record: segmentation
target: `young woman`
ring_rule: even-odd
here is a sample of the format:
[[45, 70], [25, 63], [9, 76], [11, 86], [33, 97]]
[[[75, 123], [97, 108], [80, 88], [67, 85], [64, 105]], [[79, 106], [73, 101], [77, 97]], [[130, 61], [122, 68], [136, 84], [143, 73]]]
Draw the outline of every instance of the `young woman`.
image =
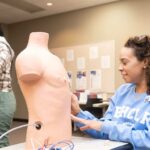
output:
[[79, 106], [77, 98], [72, 94], [72, 118], [75, 122], [76, 126], [91, 136], [95, 138], [107, 139], [126, 142], [131, 143], [133, 146], [134, 150], [150, 150], [150, 36], [138, 36], [128, 39], [124, 46], [121, 50], [120, 57], [120, 63], [119, 70], [122, 76], [126, 83], [120, 86], [113, 96], [111, 97], [110, 104], [103, 118], [99, 119], [95, 118], [92, 114], [86, 111], [82, 111]]

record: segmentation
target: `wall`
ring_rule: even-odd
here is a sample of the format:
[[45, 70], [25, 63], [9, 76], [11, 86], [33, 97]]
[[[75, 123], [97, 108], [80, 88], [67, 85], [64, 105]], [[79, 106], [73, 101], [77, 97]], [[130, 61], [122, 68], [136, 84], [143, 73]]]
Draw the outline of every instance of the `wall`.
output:
[[[25, 48], [28, 38], [29, 33], [35, 31], [44, 31], [50, 33], [50, 39], [49, 46], [50, 48], [61, 47], [68, 47], [68, 46], [84, 44], [100, 42], [100, 41], [115, 40], [115, 44], [116, 48], [115, 52], [116, 54], [116, 58], [115, 66], [116, 64], [115, 86], [116, 88], [123, 82], [119, 73], [117, 70], [119, 63], [118, 56], [119, 58], [119, 51], [129, 36], [137, 35], [142, 34], [150, 34], [150, 21], [149, 17], [150, 11], [150, 0], [123, 0], [125, 1], [120, 1], [113, 3], [108, 4], [99, 6], [66, 13], [51, 16], [24, 22], [8, 25], [9, 40], [12, 46], [15, 50], [17, 55], [18, 52]], [[17, 99], [18, 106], [15, 118], [27, 118], [27, 112], [25, 108], [25, 104], [22, 96], [20, 92], [14, 74], [14, 87]]]
[[[87, 90], [91, 92], [114, 93], [115, 89], [115, 58], [114, 60], [115, 54], [115, 43], [112, 39], [112, 41], [105, 41], [98, 43], [89, 44], [85, 45], [78, 45], [70, 47], [52, 48], [51, 47], [51, 52], [57, 56], [61, 59], [65, 67], [66, 71], [70, 72], [71, 77], [70, 86], [72, 90], [72, 91], [81, 90]], [[93, 55], [91, 55], [91, 48], [96, 48], [97, 52], [97, 56], [93, 58]], [[68, 60], [67, 55], [71, 50], [73, 53], [73, 61]], [[96, 71], [95, 74], [95, 81], [94, 81], [92, 76], [91, 71]], [[107, 57], [107, 61], [106, 63], [106, 59]], [[105, 57], [105, 62], [104, 60]]]

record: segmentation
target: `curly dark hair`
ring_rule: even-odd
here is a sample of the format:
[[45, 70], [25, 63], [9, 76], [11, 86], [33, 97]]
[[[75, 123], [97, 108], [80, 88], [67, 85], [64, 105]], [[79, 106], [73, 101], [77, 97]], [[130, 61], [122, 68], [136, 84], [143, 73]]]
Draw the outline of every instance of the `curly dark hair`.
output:
[[148, 89], [147, 87], [147, 94], [150, 95], [150, 37], [147, 35], [140, 35], [142, 36], [137, 36], [129, 38], [125, 44], [124, 46], [128, 48], [132, 48], [134, 51], [134, 53], [138, 60], [141, 61], [147, 60], [147, 62], [148, 62], [145, 70], [147, 85]]

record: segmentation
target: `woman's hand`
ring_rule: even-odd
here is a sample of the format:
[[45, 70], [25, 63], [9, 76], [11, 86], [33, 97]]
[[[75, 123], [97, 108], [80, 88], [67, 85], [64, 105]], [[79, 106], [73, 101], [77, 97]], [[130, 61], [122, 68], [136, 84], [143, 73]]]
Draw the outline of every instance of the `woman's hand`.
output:
[[71, 94], [71, 112], [73, 115], [77, 115], [81, 110], [81, 108], [80, 108], [77, 96], [73, 94]]
[[81, 129], [79, 130], [83, 131], [89, 129], [93, 129], [99, 131], [101, 130], [102, 126], [103, 123], [100, 121], [92, 120], [88, 120], [76, 117], [77, 116], [71, 115], [71, 119], [75, 122], [78, 122], [84, 124], [84, 126], [79, 128]]

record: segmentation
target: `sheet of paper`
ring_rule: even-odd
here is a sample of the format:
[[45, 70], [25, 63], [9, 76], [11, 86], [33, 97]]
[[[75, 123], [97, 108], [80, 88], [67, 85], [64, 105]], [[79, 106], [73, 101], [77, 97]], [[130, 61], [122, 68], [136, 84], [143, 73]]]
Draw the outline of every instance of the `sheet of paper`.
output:
[[86, 92], [80, 92], [79, 103], [80, 104], [86, 104], [87, 102], [88, 96]]
[[93, 46], [89, 48], [89, 58], [91, 59], [95, 59], [99, 57], [98, 51], [98, 47], [97, 46]]
[[78, 70], [85, 69], [85, 57], [78, 57], [77, 60], [77, 68]]
[[67, 50], [67, 61], [74, 61], [74, 53], [73, 49], [69, 49], [71, 50]]
[[101, 70], [93, 70], [91, 71], [90, 72], [90, 89], [95, 90], [100, 90], [101, 88]]
[[72, 72], [71, 71], [67, 71], [69, 83], [70, 88], [72, 89]]
[[110, 56], [102, 56], [101, 59], [101, 68], [105, 69], [109, 69], [110, 67]]
[[87, 89], [87, 79], [86, 72], [84, 71], [78, 71], [76, 77], [76, 90], [83, 90]]
[[65, 61], [64, 58], [61, 58], [61, 61], [63, 65], [65, 65]]

